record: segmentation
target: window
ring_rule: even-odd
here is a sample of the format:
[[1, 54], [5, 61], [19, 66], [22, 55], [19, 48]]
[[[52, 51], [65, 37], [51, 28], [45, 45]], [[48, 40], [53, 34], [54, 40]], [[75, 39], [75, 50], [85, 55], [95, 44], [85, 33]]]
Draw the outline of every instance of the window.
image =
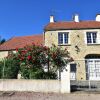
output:
[[58, 44], [68, 44], [68, 33], [66, 32], [59, 32], [58, 35]]
[[76, 80], [76, 64], [70, 64], [70, 79], [72, 80]]
[[87, 32], [86, 36], [87, 34], [87, 43], [89, 44], [93, 44], [97, 43], [97, 33], [95, 32]]
[[87, 79], [92, 80], [100, 80], [100, 55], [98, 54], [88, 54], [90, 55], [86, 55], [85, 60], [86, 60], [85, 64], [86, 62], [86, 75]]
[[88, 59], [86, 62], [87, 67], [86, 65], [87, 69], [87, 79], [94, 80], [100, 80], [100, 59]]

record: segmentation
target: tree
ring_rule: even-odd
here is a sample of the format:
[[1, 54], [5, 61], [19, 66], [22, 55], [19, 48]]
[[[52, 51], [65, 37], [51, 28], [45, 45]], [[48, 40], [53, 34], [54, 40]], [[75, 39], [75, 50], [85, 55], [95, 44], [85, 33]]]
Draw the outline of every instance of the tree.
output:
[[[67, 48], [64, 49], [60, 47], [58, 47], [54, 45], [50, 46], [52, 47], [42, 46], [44, 45], [38, 46], [33, 43], [32, 45], [28, 46], [26, 46], [23, 48], [22, 49], [16, 48], [16, 53], [13, 53], [13, 52], [8, 55], [3, 61], [0, 61], [0, 78], [17, 78], [17, 74], [20, 72], [22, 76], [22, 78], [29, 79], [57, 79], [57, 72], [59, 69], [59, 73], [64, 69], [67, 63], [73, 60], [70, 56], [68, 50], [67, 52]], [[47, 68], [48, 70], [46, 71], [43, 69]], [[65, 59], [66, 58], [68, 59]]]
[[[74, 58], [70, 57], [70, 54], [67, 50], [67, 48], [64, 49], [60, 47], [58, 47], [53, 44], [51, 45], [53, 46], [48, 49], [50, 51], [47, 53], [48, 65], [48, 72], [50, 69], [56, 72], [57, 71], [59, 71], [59, 77], [60, 79], [60, 74], [62, 70], [66, 68], [66, 65], [70, 62], [74, 60], [72, 59]], [[67, 58], [67, 59], [66, 60], [66, 58]], [[53, 67], [50, 67], [51, 66]]]
[[[16, 51], [17, 51], [16, 55], [16, 59], [20, 61], [19, 62], [21, 66], [21, 71], [23, 76], [27, 78], [32, 77], [30, 76], [34, 77], [34, 76], [36, 77], [40, 75], [41, 77], [42, 75], [42, 74], [51, 76], [50, 75], [50, 74], [46, 74], [44, 71], [44, 66], [47, 66], [48, 70], [48, 72], [46, 73], [56, 73], [57, 70], [61, 71], [61, 70], [65, 68], [66, 64], [70, 61], [71, 61], [71, 56], [70, 58], [69, 53], [66, 48], [64, 49], [60, 47], [60, 48], [54, 45], [51, 46], [53, 47], [42, 46], [44, 45], [38, 46], [33, 43], [31, 46], [26, 46], [22, 49], [18, 49], [17, 47]], [[64, 59], [64, 57], [67, 57], [67, 59]]]
[[7, 41], [5, 39], [1, 39], [0, 42], [0, 44], [2, 44]]

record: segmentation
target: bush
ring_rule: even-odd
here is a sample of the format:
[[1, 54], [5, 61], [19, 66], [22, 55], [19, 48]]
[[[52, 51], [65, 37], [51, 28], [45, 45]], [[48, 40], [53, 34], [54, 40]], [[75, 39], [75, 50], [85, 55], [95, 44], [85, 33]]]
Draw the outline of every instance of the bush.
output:
[[22, 66], [20, 69], [20, 73], [22, 78], [25, 79], [29, 79], [30, 77], [30, 72], [29, 68]]
[[3, 61], [0, 61], [0, 79], [1, 79], [3, 74], [3, 70], [2, 70], [4, 65]]
[[[4, 65], [4, 61], [0, 62], [0, 78], [14, 79], [17, 78], [18, 72], [20, 71], [22, 78], [27, 79], [57, 79], [57, 76], [55, 72], [60, 69], [64, 69], [66, 65], [70, 60], [69, 57], [70, 59], [69, 53], [65, 47], [65, 49], [57, 47], [58, 46], [52, 45], [52, 47], [40, 46], [38, 46], [33, 43], [31, 46], [25, 46], [24, 48], [20, 49], [16, 48], [16, 54], [15, 54], [12, 52], [10, 53], [6, 59], [4, 59], [5, 63], [5, 67]], [[47, 69], [48, 72], [44, 72], [44, 67], [47, 67], [48, 71]], [[64, 59], [64, 56], [68, 58], [69, 59]]]
[[29, 78], [34, 79], [57, 79], [57, 77], [56, 73], [50, 72], [45, 72], [41, 70], [39, 71], [34, 71], [36, 72], [33, 71], [32, 73], [32, 69], [30, 74], [32, 75], [30, 75], [31, 77]]
[[[40, 46], [38, 46], [33, 43], [33, 45], [27, 46], [26, 46], [22, 49], [18, 49], [17, 47], [16, 52], [17, 52], [16, 55], [16, 59], [19, 59], [19, 61], [21, 65], [21, 73], [22, 77], [26, 79], [31, 79], [29, 78], [34, 79], [55, 79], [57, 78], [56, 73], [53, 72], [56, 71], [60, 69], [61, 69], [61, 70], [65, 68], [66, 65], [69, 61], [70, 56], [69, 55], [69, 51], [68, 53], [67, 48], [63, 49], [64, 48], [60, 48], [54, 45], [51, 46], [53, 47]], [[47, 66], [48, 72], [44, 72], [44, 67]], [[68, 58], [69, 59], [64, 59], [64, 56]], [[23, 65], [24, 63], [24, 66], [22, 66]], [[52, 66], [54, 67], [51, 67]]]
[[[2, 73], [1, 71], [1, 77], [0, 78], [7, 79], [16, 79], [19, 71], [19, 65], [17, 61], [11, 58], [8, 59], [7, 57], [6, 60], [5, 58], [2, 62], [1, 60], [1, 65], [0, 65]], [[4, 63], [5, 61], [5, 65]]]
[[36, 68], [32, 69], [34, 68], [31, 69], [24, 66], [21, 66], [21, 71], [20, 69], [22, 78], [27, 79], [57, 79], [57, 77], [56, 73], [52, 72], [45, 72], [43, 71], [45, 70]]
[[23, 74], [21, 74], [24, 79], [57, 79], [57, 77], [56, 73], [51, 72], [37, 71], [33, 71], [29, 69], [27, 70], [24, 69], [24, 70]]
[[42, 72], [37, 74], [37, 78], [40, 79], [57, 79], [57, 74], [53, 72], [43, 72], [45, 71]]

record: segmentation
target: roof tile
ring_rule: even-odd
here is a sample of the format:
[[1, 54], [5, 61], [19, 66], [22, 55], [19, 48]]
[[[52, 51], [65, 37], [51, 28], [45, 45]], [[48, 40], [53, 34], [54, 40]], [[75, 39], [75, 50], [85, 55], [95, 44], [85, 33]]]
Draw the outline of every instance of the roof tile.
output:
[[43, 44], [43, 35], [34, 35], [30, 36], [25, 36], [19, 37], [15, 37], [7, 41], [1, 45], [0, 46], [0, 50], [15, 50], [17, 48], [22, 48], [27, 45], [31, 45], [33, 43], [37, 45], [39, 45]]
[[93, 29], [100, 28], [100, 22], [96, 21], [82, 21], [78, 22], [59, 22], [49, 23], [49, 24], [45, 26], [44, 30], [46, 31], [53, 30], [60, 30], [63, 29], [61, 30], [65, 29], [63, 30], [68, 29]]

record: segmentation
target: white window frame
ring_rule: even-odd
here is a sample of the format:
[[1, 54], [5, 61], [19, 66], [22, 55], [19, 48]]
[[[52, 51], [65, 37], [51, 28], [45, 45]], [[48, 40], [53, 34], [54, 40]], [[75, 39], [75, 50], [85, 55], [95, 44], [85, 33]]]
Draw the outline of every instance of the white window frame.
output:
[[[65, 45], [69, 44], [69, 32], [58, 32], [58, 44], [61, 45]], [[63, 34], [63, 43], [59, 43], [59, 34]], [[65, 41], [65, 34], [67, 34], [67, 38], [68, 42], [66, 44]]]
[[[100, 33], [97, 31], [84, 31], [84, 40], [85, 44], [90, 45], [100, 45]], [[97, 34], [96, 43], [92, 43], [94, 42], [90, 43], [87, 43], [87, 34], [88, 32], [93, 33], [95, 32]], [[92, 40], [93, 42], [93, 38], [92, 36]]]
[[[97, 44], [98, 40], [97, 42], [97, 39], [99, 37], [96, 37], [96, 43], [93, 43], [93, 33], [96, 33], [96, 36], [97, 36], [97, 32], [87, 32], [86, 33], [87, 44]], [[91, 43], [88, 43], [88, 39], [87, 34], [90, 33], [90, 35]]]
[[[99, 65], [95, 62], [98, 61], [100, 61], [100, 59], [86, 59], [87, 61], [87, 66], [85, 67], [88, 67], [88, 71], [87, 74], [88, 72], [88, 77], [86, 77], [90, 80], [100, 80], [100, 69], [97, 68], [100, 68], [96, 65]], [[92, 61], [92, 65], [90, 64], [89, 66], [89, 62]], [[97, 72], [97, 70], [98, 70], [98, 71]], [[98, 76], [98, 74], [99, 74], [99, 75]]]

